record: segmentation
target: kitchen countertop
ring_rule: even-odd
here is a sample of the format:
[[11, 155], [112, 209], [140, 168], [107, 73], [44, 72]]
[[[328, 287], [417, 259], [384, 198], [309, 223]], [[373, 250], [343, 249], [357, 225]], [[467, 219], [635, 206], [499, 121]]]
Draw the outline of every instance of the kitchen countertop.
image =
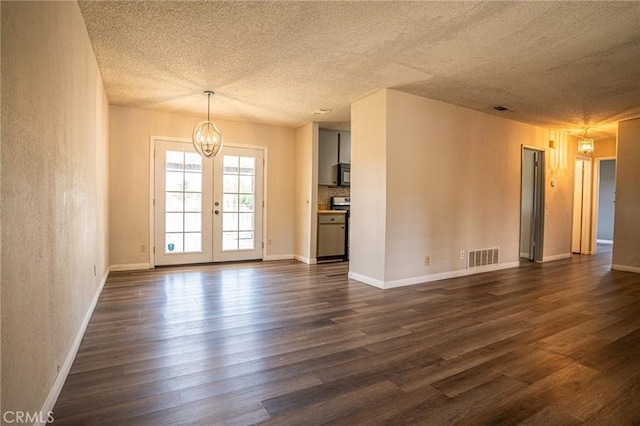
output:
[[345, 210], [318, 210], [318, 214], [345, 214], [348, 212]]

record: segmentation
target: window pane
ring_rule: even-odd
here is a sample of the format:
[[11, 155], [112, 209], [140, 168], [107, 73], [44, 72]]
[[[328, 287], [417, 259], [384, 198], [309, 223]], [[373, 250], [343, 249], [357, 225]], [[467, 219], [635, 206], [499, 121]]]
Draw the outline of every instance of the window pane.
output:
[[226, 212], [237, 212], [238, 210], [238, 196], [233, 194], [223, 194], [223, 211]]
[[185, 168], [187, 171], [202, 172], [202, 158], [199, 154], [195, 153], [185, 153]]
[[202, 192], [202, 173], [184, 173], [184, 191], [191, 192]]
[[202, 232], [201, 225], [201, 213], [185, 213], [184, 218], [184, 228], [185, 232]]
[[201, 194], [199, 193], [184, 193], [185, 203], [185, 211], [190, 212], [198, 212], [202, 211], [202, 207]]
[[253, 231], [254, 229], [254, 214], [252, 213], [240, 213], [239, 216], [239, 228], [236, 228], [243, 231]]
[[237, 193], [238, 191], [238, 175], [229, 175], [225, 174], [224, 176], [223, 174], [223, 192], [226, 193]]
[[165, 250], [165, 254], [170, 253], [183, 253], [183, 233], [167, 233], [165, 239], [166, 239]]
[[254, 177], [252, 176], [239, 176], [240, 181], [239, 184], [239, 192], [244, 193], [248, 193], [253, 194], [254, 192]]
[[166, 151], [166, 170], [184, 170], [184, 153], [180, 151]]
[[223, 231], [237, 231], [238, 229], [238, 213], [223, 213]]
[[201, 245], [202, 247], [201, 240], [201, 233], [184, 233], [184, 252], [202, 252]]
[[165, 230], [167, 232], [183, 232], [183, 213], [166, 213], [166, 217]]
[[183, 191], [183, 172], [172, 172], [166, 171], [165, 191]]
[[254, 239], [253, 237], [254, 233], [252, 232], [240, 232], [239, 235], [239, 249], [254, 249]]
[[238, 233], [236, 232], [223, 232], [223, 236], [222, 247], [223, 251], [236, 250], [238, 249]]
[[255, 196], [251, 195], [244, 194], [239, 196], [239, 211], [244, 212], [253, 212], [254, 210], [254, 197]]
[[226, 173], [237, 174], [239, 170], [239, 157], [235, 156], [225, 155], [223, 161], [223, 173]]
[[166, 200], [165, 211], [170, 212], [183, 212], [183, 193], [179, 192], [166, 192]]
[[253, 157], [240, 157], [240, 174], [251, 175], [255, 175], [255, 158]]

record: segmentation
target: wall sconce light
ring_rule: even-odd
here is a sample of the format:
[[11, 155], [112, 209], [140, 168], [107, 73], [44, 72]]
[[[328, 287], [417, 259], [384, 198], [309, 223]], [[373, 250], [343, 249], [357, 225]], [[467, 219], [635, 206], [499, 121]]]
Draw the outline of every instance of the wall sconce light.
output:
[[208, 90], [204, 92], [208, 97], [208, 109], [207, 120], [203, 121], [196, 125], [193, 131], [192, 138], [194, 147], [201, 156], [205, 158], [213, 158], [221, 150], [223, 143], [222, 133], [216, 124], [210, 121], [210, 99], [214, 92]]
[[587, 135], [588, 128], [585, 128], [584, 135], [583, 139], [578, 140], [578, 151], [582, 152], [586, 154], [593, 152], [594, 148], [594, 141], [592, 138], [588, 138]]

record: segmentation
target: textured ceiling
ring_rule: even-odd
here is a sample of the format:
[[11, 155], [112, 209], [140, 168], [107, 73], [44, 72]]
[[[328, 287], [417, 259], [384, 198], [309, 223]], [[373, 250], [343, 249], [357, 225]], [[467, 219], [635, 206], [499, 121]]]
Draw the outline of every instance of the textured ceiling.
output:
[[[206, 115], [205, 88], [216, 91], [211, 103], [211, 116], [296, 127], [310, 121], [338, 123], [350, 121], [350, 103], [387, 87], [548, 128], [578, 131], [589, 125], [592, 137], [615, 133], [615, 121], [640, 116], [640, 2], [221, 2], [172, 2], [80, 1], [80, 5], [111, 104]], [[320, 117], [311, 113], [320, 107], [332, 111]], [[511, 111], [497, 112], [491, 107], [504, 104]]]

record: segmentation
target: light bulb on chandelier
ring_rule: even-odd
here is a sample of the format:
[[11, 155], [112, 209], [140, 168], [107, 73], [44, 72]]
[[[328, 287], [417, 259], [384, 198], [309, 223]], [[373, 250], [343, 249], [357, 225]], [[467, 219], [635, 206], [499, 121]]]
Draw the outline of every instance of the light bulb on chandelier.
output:
[[194, 127], [192, 138], [194, 147], [201, 156], [205, 158], [212, 158], [222, 149], [223, 143], [222, 133], [216, 124], [210, 121], [210, 100], [214, 92], [208, 90], [204, 92], [208, 97], [208, 107], [207, 120], [201, 122]]

